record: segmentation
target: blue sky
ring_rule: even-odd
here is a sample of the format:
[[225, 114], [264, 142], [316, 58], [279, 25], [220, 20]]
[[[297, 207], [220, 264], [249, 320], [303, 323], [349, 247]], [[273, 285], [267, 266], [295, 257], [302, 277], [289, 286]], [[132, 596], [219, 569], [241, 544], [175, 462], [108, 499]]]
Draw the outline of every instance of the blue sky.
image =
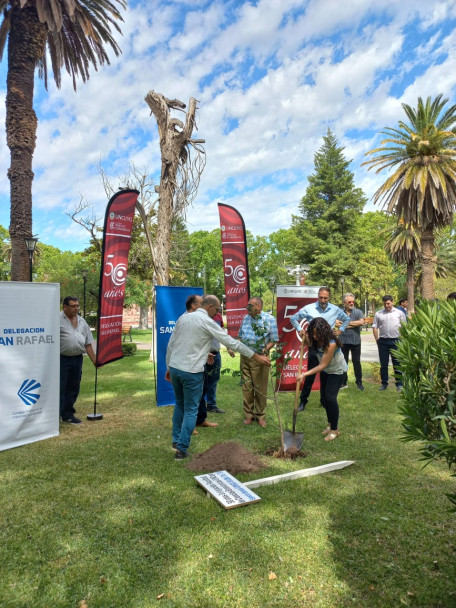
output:
[[[204, 138], [207, 161], [196, 199], [186, 215], [189, 231], [218, 228], [217, 201], [232, 205], [240, 211], [250, 232], [264, 235], [289, 226], [313, 168], [313, 158], [330, 126], [352, 163], [356, 183], [370, 198], [384, 179], [361, 167], [365, 152], [379, 143], [379, 130], [405, 117], [400, 103], [416, 104], [417, 98], [441, 93], [456, 103], [456, 2], [433, 0], [342, 0], [182, 1], [130, 0], [119, 41], [123, 54], [95, 73], [74, 94], [70, 77], [65, 72], [60, 92], [50, 80], [48, 93], [40, 80], [36, 81], [35, 107], [39, 120], [37, 148], [34, 155], [33, 230], [42, 241], [65, 250], [81, 250], [88, 244], [88, 234], [66, 216], [82, 200], [92, 205], [92, 215], [103, 216], [107, 201], [97, 169], [98, 160], [115, 183], [133, 161], [138, 168], [147, 168], [157, 184], [159, 180], [160, 156], [156, 122], [143, 98], [151, 89], [187, 103], [192, 96], [199, 100], [198, 137]], [[0, 149], [0, 225], [9, 226], [9, 184], [6, 174], [10, 162], [4, 129]], [[0, 123], [5, 124], [6, 55], [0, 67]]]

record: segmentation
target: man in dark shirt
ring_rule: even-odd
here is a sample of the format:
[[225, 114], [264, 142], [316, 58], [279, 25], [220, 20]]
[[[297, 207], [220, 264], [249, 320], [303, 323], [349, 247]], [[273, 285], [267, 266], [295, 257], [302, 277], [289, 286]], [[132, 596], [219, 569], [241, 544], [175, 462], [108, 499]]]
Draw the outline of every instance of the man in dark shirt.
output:
[[[340, 339], [343, 345], [342, 350], [345, 360], [348, 365], [349, 355], [350, 351], [355, 376], [355, 380], [358, 390], [364, 391], [364, 387], [362, 383], [362, 370], [360, 361], [361, 349], [361, 341], [360, 330], [364, 323], [364, 316], [361, 310], [355, 307], [355, 296], [351, 293], [344, 294], [344, 311], [350, 317], [350, 321], [345, 331], [341, 334]], [[347, 388], [347, 373], [345, 372], [341, 388]]]
[[399, 304], [396, 308], [404, 313], [405, 316], [408, 317], [408, 300], [404, 298], [399, 300]]

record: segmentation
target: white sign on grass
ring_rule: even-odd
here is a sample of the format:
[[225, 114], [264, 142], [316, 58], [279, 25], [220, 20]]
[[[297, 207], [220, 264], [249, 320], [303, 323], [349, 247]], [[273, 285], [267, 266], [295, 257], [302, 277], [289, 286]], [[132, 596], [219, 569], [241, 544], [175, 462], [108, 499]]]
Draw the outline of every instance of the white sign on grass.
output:
[[241, 482], [226, 471], [220, 471], [197, 476], [195, 476], [195, 480], [221, 504], [224, 508], [229, 509], [257, 502], [262, 499], [249, 489]]
[[57, 435], [59, 431], [59, 360], [60, 344], [59, 307], [60, 289], [58, 284], [42, 283], [0, 282], [0, 451]]

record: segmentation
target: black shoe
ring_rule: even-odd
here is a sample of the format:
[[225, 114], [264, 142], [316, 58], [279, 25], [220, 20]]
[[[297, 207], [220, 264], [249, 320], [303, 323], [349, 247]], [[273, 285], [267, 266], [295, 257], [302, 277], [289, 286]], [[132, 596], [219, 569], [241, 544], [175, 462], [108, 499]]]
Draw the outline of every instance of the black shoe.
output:
[[188, 457], [186, 452], [183, 452], [178, 449], [176, 449], [175, 457], [173, 457], [177, 460], [182, 460]]
[[297, 410], [299, 412], [301, 412], [305, 410], [305, 408], [306, 404], [304, 402], [300, 402], [298, 407]]
[[76, 425], [82, 424], [82, 421], [79, 419], [73, 416], [71, 417], [66, 419], [62, 419], [62, 420], [64, 423], [68, 423]]
[[212, 406], [214, 407], [207, 407], [207, 411], [212, 413], [216, 413], [221, 414], [225, 413], [225, 411], [221, 409], [216, 406]]
[[397, 392], [401, 393], [403, 389], [403, 386], [402, 385], [398, 385], [396, 388]]
[[358, 390], [363, 391], [365, 390], [365, 388], [361, 382], [360, 382], [356, 384]]
[[385, 391], [388, 387], [388, 385], [386, 384], [382, 384], [379, 388], [380, 391]]
[[177, 444], [178, 443], [174, 442], [172, 444], [172, 449], [175, 451], [177, 451]]

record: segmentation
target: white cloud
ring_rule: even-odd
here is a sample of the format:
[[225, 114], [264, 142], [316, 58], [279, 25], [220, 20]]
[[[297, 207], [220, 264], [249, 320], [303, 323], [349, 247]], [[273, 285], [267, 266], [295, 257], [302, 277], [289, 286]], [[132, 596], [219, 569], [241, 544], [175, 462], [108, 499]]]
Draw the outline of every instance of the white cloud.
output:
[[[307, 185], [306, 177], [313, 169], [313, 158], [329, 125], [344, 146], [359, 185], [370, 197], [382, 180], [360, 167], [366, 151], [379, 143], [378, 129], [395, 125], [403, 116], [401, 102], [415, 104], [417, 97], [442, 93], [451, 99], [456, 85], [453, 67], [456, 53], [456, 5], [438, 0], [392, 0], [386, 3], [331, 0], [260, 0], [256, 2], [186, 1], [131, 0], [123, 25], [122, 56], [113, 58], [74, 93], [70, 77], [64, 77], [61, 92], [50, 82], [48, 94], [38, 84], [35, 105], [39, 119], [38, 139], [34, 159], [34, 218], [53, 218], [45, 234], [67, 249], [87, 237], [63, 215], [85, 196], [100, 214], [107, 202], [96, 168], [100, 158], [112, 179], [126, 171], [131, 161], [159, 177], [160, 159], [156, 122], [143, 98], [152, 89], [187, 102], [192, 95], [200, 101], [198, 136], [206, 139], [207, 162], [194, 208], [188, 211], [189, 229], [218, 227], [217, 200], [239, 208], [250, 230], [263, 234], [288, 226]], [[6, 213], [9, 181], [0, 179], [0, 223], [7, 225]], [[0, 120], [4, 121], [5, 65], [0, 64]], [[5, 175], [9, 162], [7, 153], [0, 155], [0, 171]]]

